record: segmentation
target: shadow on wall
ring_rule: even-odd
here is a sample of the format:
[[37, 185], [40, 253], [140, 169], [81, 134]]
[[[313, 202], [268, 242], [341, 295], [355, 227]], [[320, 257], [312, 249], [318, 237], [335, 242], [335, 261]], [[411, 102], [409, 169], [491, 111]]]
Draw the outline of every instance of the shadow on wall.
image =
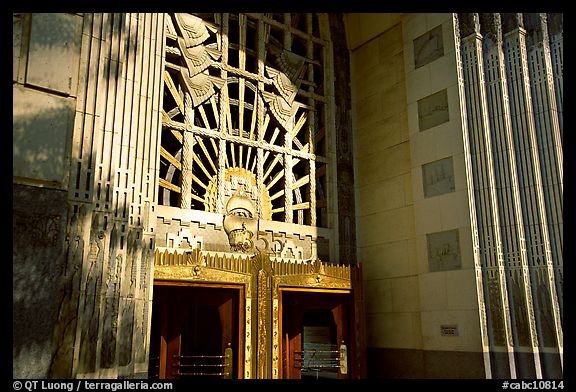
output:
[[71, 134], [74, 118], [76, 85], [78, 81], [78, 74], [82, 24], [82, 17], [71, 14], [13, 14], [13, 78], [20, 83], [13, 85], [13, 176], [24, 177], [56, 182], [62, 184], [67, 170], [67, 142]]
[[18, 378], [46, 378], [51, 356], [51, 343], [54, 324], [57, 317], [58, 309], [60, 278], [63, 273], [64, 263], [63, 246], [65, 237], [66, 211], [66, 193], [34, 187], [13, 185], [13, 244], [12, 286], [13, 302], [12, 316], [13, 336], [13, 377]]
[[[48, 181], [55, 181], [65, 188], [69, 167], [70, 152], [76, 112], [76, 97], [84, 95], [84, 86], [96, 79], [98, 91], [106, 91], [93, 99], [84, 98], [85, 107], [80, 108], [79, 116], [84, 116], [82, 124], [87, 142], [93, 138], [89, 133], [100, 131], [113, 132], [122, 126], [114, 117], [114, 111], [108, 113], [108, 98], [116, 99], [115, 89], [121, 83], [130, 62], [135, 63], [138, 53], [129, 49], [128, 44], [138, 42], [138, 31], [143, 23], [134, 16], [123, 14], [93, 14], [36, 13], [32, 14], [13, 14], [13, 80], [19, 82], [13, 85], [13, 176], [33, 178]], [[83, 33], [83, 25], [90, 25], [93, 35], [89, 46], [90, 56], [84, 64], [80, 62]], [[93, 148], [92, 155], [83, 159], [94, 159], [97, 152]]]
[[[12, 312], [13, 340], [13, 378], [47, 378], [52, 353], [51, 349], [53, 330], [58, 311], [59, 284], [63, 269], [63, 249], [67, 209], [66, 192], [13, 184], [12, 234], [13, 264], [12, 269], [13, 307]], [[60, 18], [51, 13], [35, 16], [14, 14], [13, 19], [14, 57], [14, 80], [28, 85], [25, 89], [21, 83], [13, 84], [13, 176], [33, 178], [57, 183], [63, 186], [67, 167], [67, 138], [72, 130], [75, 100], [67, 97], [60, 91], [48, 92], [49, 87], [54, 89], [52, 71], [56, 64], [49, 64], [53, 59], [64, 58], [69, 50], [58, 36], [69, 37], [76, 28], [67, 24], [60, 26], [55, 22]], [[36, 30], [30, 32], [30, 40], [24, 39], [30, 20], [38, 22]], [[44, 84], [39, 83], [42, 76], [46, 79]], [[51, 34], [45, 34], [47, 29], [51, 30]]]
[[67, 141], [73, 124], [74, 106], [74, 100], [50, 95], [32, 90], [14, 88], [13, 125], [13, 176], [33, 178], [48, 181], [55, 181], [63, 186], [68, 167], [68, 154]]
[[[72, 364], [70, 353], [60, 354], [58, 344], [65, 341], [68, 349], [74, 351], [75, 321], [78, 317], [78, 305], [79, 279], [73, 280], [67, 277], [70, 268], [69, 251], [77, 236], [67, 231], [69, 217], [67, 193], [73, 131], [76, 117], [76, 95], [84, 93], [78, 85], [83, 22], [92, 22], [92, 17], [85, 17], [75, 14], [13, 14], [13, 63], [13, 176], [50, 182], [50, 188], [20, 185], [18, 181], [13, 182], [13, 313], [13, 378], [47, 378], [55, 358], [59, 357]], [[83, 72], [96, 78], [105, 86], [117, 84], [122, 68], [118, 61], [109, 61], [110, 52], [96, 54]], [[130, 19], [123, 14], [107, 18], [110, 23], [107, 39], [116, 43], [117, 53], [127, 54], [127, 47], [118, 47], [119, 42], [126, 44], [136, 31], [127, 29]], [[85, 109], [87, 113], [82, 124], [85, 137], [92, 131], [95, 107]], [[81, 264], [88, 253], [85, 247], [78, 255], [79, 272], [88, 267]], [[63, 338], [55, 343], [54, 334], [61, 335], [73, 329], [72, 341]], [[95, 25], [93, 30], [99, 33], [102, 28]], [[96, 156], [94, 149], [91, 156], [84, 159], [89, 160]], [[98, 37], [92, 41], [102, 42]]]

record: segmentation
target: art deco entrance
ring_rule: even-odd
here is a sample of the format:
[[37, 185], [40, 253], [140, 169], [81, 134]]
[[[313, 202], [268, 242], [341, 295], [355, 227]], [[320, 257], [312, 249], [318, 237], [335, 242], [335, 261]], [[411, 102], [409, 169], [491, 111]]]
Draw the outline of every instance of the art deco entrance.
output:
[[149, 377], [168, 378], [208, 377], [213, 378], [276, 379], [283, 378], [362, 378], [364, 374], [363, 327], [361, 277], [358, 266], [331, 265], [316, 261], [298, 264], [272, 260], [264, 253], [235, 257], [205, 254], [198, 250], [181, 252], [157, 249], [155, 260], [152, 327], [150, 349], [150, 368]]

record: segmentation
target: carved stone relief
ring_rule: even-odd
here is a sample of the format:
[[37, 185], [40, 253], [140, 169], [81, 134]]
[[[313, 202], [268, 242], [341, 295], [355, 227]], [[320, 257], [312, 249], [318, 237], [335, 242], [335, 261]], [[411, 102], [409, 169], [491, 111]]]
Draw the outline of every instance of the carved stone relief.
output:
[[251, 238], [252, 244], [248, 241], [249, 248], [245, 251], [239, 247], [232, 249], [229, 234], [227, 234], [226, 229], [232, 234], [234, 220], [238, 225], [236, 233], [232, 237], [244, 238], [248, 233], [242, 234], [242, 223], [237, 218], [231, 215], [221, 221], [223, 226], [210, 224], [203, 224], [159, 217], [157, 224], [157, 242], [160, 247], [181, 251], [197, 249], [206, 252], [237, 252], [254, 254], [258, 251], [264, 252], [274, 259], [297, 261], [308, 260], [318, 257], [324, 260], [329, 260], [329, 239], [321, 237], [313, 237], [309, 235], [301, 235], [296, 233], [276, 232], [258, 230], [259, 224], [255, 223], [245, 224], [247, 231], [255, 230]]
[[442, 30], [442, 25], [440, 25], [413, 40], [414, 58], [414, 64], [415, 68], [421, 67], [443, 56], [444, 54]]
[[[96, 371], [96, 347], [98, 339], [98, 334], [100, 311], [100, 290], [102, 282], [102, 277], [105, 245], [104, 244], [105, 236], [104, 232], [99, 230], [98, 215], [95, 215], [93, 220], [90, 249], [88, 257], [88, 268], [82, 289], [84, 293], [83, 300], [80, 305], [80, 310], [82, 317], [80, 332], [80, 354], [78, 368], [78, 373], [90, 373]], [[93, 295], [85, 295], [91, 293]]]
[[271, 113], [283, 128], [288, 130], [290, 122], [299, 106], [294, 100], [300, 86], [305, 66], [305, 58], [287, 50], [278, 48], [271, 44], [268, 44], [267, 49], [275, 55], [271, 56], [277, 61], [275, 65], [278, 69], [273, 68], [267, 65], [266, 70], [267, 75], [272, 79], [273, 85], [277, 93], [275, 94], [262, 90], [261, 93], [264, 100], [267, 104]]
[[13, 211], [13, 221], [16, 226], [18, 226], [18, 230], [26, 233], [26, 238], [31, 246], [36, 247], [56, 247], [60, 231], [61, 216], [57, 215], [53, 215], [37, 213], [31, 214], [20, 211]]
[[425, 197], [430, 197], [452, 192], [455, 190], [452, 156], [447, 158], [443, 159], [426, 164], [422, 166], [422, 175], [424, 194]]
[[117, 322], [118, 318], [121, 275], [123, 259], [122, 255], [117, 255], [118, 247], [118, 230], [114, 224], [110, 237], [108, 264], [106, 280], [104, 281], [105, 287], [105, 295], [104, 316], [102, 335], [101, 358], [101, 365], [104, 369], [112, 367], [115, 361], [116, 351], [116, 340], [118, 327]]
[[175, 13], [175, 24], [181, 35], [178, 39], [178, 45], [181, 52], [186, 63], [188, 71], [181, 72], [184, 82], [189, 87], [194, 108], [207, 100], [219, 90], [223, 87], [224, 82], [221, 78], [210, 75], [207, 69], [210, 65], [220, 58], [221, 54], [214, 43], [210, 44], [204, 44], [216, 30], [204, 23], [202, 19], [190, 14], [180, 13]]
[[428, 257], [430, 272], [452, 270], [461, 268], [461, 258], [458, 229], [444, 231], [435, 233], [427, 234], [428, 253]]
[[449, 108], [448, 103], [447, 90], [445, 89], [418, 100], [418, 106], [419, 128], [421, 132], [449, 121]]

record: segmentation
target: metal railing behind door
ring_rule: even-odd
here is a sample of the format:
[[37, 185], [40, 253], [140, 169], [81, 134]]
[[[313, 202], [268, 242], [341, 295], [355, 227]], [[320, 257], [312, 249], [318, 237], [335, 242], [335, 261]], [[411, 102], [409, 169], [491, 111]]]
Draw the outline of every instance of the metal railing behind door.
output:
[[233, 353], [230, 344], [224, 351], [224, 355], [173, 355], [173, 359], [172, 366], [173, 370], [172, 374], [180, 378], [195, 377], [213, 377], [218, 378], [231, 379], [233, 370], [232, 361]]
[[[329, 371], [338, 372], [341, 374], [347, 374], [347, 349], [346, 345], [342, 343], [338, 349], [328, 350], [308, 349], [310, 350], [295, 351], [295, 367], [301, 370], [308, 371]], [[338, 346], [334, 346], [335, 349]]]

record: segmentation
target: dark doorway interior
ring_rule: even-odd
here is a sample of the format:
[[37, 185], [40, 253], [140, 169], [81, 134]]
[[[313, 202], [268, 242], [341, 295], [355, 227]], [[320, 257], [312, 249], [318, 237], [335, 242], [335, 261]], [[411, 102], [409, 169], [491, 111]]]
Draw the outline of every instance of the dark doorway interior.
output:
[[311, 378], [317, 379], [324, 378], [349, 378], [350, 359], [349, 346], [351, 341], [348, 314], [350, 313], [351, 295], [346, 293], [339, 293], [304, 291], [294, 291], [284, 290], [282, 294], [282, 378], [298, 379]]
[[163, 283], [154, 285], [154, 292], [150, 349], [149, 378], [236, 378], [239, 373], [238, 365], [239, 339], [239, 300], [240, 290], [232, 288], [197, 286]]

